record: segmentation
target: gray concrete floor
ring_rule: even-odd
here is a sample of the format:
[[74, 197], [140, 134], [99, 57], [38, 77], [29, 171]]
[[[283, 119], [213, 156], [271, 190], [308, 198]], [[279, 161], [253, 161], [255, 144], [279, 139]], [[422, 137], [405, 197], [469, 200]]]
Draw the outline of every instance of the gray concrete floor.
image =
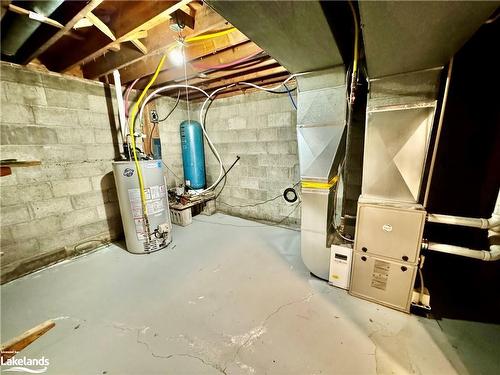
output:
[[174, 242], [170, 249], [145, 256], [131, 255], [118, 246], [113, 245], [89, 255], [59, 264], [2, 286], [2, 342], [47, 319], [56, 319], [56, 327], [23, 351], [23, 355], [34, 358], [44, 356], [50, 360], [48, 374], [379, 374], [405, 374], [499, 373], [498, 327], [459, 321], [436, 321], [404, 314], [350, 296], [346, 293], [310, 276], [300, 259], [300, 232], [274, 227], [219, 214], [210, 217], [198, 216], [190, 227], [175, 227]]

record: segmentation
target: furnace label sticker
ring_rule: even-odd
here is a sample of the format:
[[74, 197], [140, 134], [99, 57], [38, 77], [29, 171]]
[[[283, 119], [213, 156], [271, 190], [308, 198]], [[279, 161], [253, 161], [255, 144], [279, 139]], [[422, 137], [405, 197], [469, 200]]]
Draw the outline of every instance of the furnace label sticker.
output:
[[374, 265], [372, 276], [371, 286], [378, 289], [386, 291], [387, 286], [387, 282], [389, 274], [391, 263], [379, 260], [375, 260]]

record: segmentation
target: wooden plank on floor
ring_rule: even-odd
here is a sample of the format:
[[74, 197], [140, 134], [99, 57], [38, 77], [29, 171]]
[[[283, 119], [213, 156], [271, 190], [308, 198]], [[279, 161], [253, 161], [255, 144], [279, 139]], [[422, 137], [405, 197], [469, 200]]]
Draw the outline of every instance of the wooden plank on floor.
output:
[[48, 320], [44, 322], [14, 338], [10, 340], [3, 344], [0, 349], [1, 353], [1, 359], [3, 363], [8, 359], [16, 355], [16, 353], [20, 351], [29, 345], [51, 329], [55, 326], [55, 322], [51, 320]]

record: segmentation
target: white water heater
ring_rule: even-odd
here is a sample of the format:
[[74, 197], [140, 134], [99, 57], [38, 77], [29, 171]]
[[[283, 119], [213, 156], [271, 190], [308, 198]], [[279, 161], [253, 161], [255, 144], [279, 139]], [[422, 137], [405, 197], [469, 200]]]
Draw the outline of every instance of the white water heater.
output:
[[172, 241], [170, 214], [169, 212], [167, 190], [164, 177], [162, 161], [158, 160], [139, 161], [144, 182], [144, 186], [150, 231], [150, 238], [148, 238], [146, 227], [144, 220], [138, 178], [135, 163], [130, 161], [113, 162], [113, 169], [125, 237], [127, 249], [130, 253], [143, 254], [159, 250], [166, 247]]

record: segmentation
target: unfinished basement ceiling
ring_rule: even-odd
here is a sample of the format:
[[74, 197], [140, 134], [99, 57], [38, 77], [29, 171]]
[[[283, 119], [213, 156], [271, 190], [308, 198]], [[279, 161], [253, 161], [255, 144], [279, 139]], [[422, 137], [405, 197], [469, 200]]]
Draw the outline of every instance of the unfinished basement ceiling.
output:
[[[93, 0], [89, 1], [42, 1], [26, 2], [22, 1], [2, 2], [2, 46], [12, 46], [8, 49], [2, 47], [2, 60], [100, 81], [113, 82], [111, 73], [115, 68], [120, 70], [122, 84], [128, 85], [138, 79], [135, 88], [144, 88], [157, 66], [163, 54], [177, 46], [179, 37], [186, 38], [221, 32], [219, 37], [189, 42], [185, 41], [186, 73], [183, 66], [175, 66], [168, 58], [154, 86], [184, 82], [186, 75], [190, 83], [206, 90], [212, 90], [225, 85], [243, 80], [263, 85], [282, 81], [289, 72], [259, 47], [203, 2], [187, 0], [175, 1], [127, 1]], [[174, 90], [165, 94], [175, 96], [178, 92]], [[180, 31], [174, 27], [179, 24], [184, 26]], [[239, 93], [241, 89], [237, 88], [232, 93]], [[192, 100], [198, 96], [193, 93]]]

